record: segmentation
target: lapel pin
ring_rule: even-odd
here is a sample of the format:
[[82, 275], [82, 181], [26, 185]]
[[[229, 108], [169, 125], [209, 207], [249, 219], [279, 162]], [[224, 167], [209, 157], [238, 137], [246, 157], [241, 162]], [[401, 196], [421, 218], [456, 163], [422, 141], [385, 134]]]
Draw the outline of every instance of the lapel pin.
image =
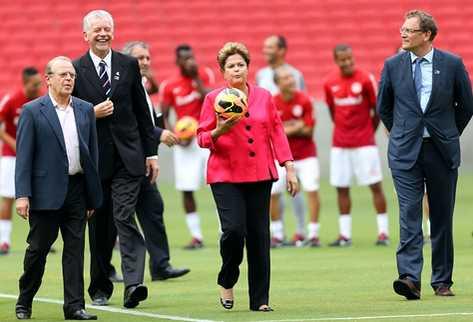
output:
[[114, 80], [119, 80], [120, 78], [120, 72], [116, 72], [115, 77], [114, 75]]
[[440, 70], [434, 70], [434, 74], [439, 75], [440, 74]]

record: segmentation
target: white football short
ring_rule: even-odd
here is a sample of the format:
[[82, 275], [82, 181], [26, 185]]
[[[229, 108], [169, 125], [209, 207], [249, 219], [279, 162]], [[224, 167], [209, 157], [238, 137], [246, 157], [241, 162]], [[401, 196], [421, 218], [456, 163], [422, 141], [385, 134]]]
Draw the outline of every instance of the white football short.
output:
[[[297, 177], [301, 185], [301, 190], [308, 192], [315, 191], [319, 190], [319, 184], [320, 174], [318, 158], [316, 157], [310, 157], [300, 160], [293, 161], [295, 168]], [[285, 167], [280, 167], [277, 161], [276, 165], [278, 172], [279, 179], [273, 184], [271, 194], [279, 194], [286, 191], [286, 172]]]
[[15, 198], [15, 164], [16, 158], [12, 156], [2, 156], [0, 159], [0, 196], [7, 198]]
[[209, 153], [209, 149], [204, 149], [199, 147], [195, 137], [190, 144], [185, 147], [178, 145], [174, 146], [174, 161], [175, 183], [176, 189], [180, 191], [195, 191], [199, 189], [204, 179]]
[[381, 163], [377, 146], [363, 146], [365, 147], [353, 148], [346, 148], [332, 147], [331, 151], [330, 174], [330, 183], [336, 187], [350, 187], [353, 174], [356, 178], [358, 185], [367, 186], [382, 181], [382, 176]]

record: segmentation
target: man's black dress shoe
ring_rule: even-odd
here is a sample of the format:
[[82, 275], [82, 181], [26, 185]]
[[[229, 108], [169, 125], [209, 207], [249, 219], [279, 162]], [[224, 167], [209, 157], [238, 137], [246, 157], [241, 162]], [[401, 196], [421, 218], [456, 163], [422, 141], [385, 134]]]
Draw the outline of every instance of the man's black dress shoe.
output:
[[139, 302], [144, 300], [147, 298], [148, 294], [148, 290], [146, 286], [141, 284], [137, 284], [139, 285], [130, 286], [125, 290], [124, 297], [124, 307], [129, 308], [134, 308], [138, 306]]
[[108, 300], [107, 296], [103, 293], [99, 291], [93, 296], [91, 304], [95, 306], [107, 306], [108, 304]]
[[97, 316], [92, 314], [87, 313], [83, 308], [72, 313], [65, 315], [65, 319], [68, 320], [97, 320]]
[[22, 320], [31, 319], [31, 312], [32, 314], [31, 308], [21, 305], [16, 305], [15, 309], [16, 317], [17, 319]]
[[408, 300], [419, 300], [420, 298], [420, 290], [411, 280], [404, 278], [402, 279], [398, 279], [393, 282], [393, 288], [396, 293], [400, 295], [405, 297]]
[[186, 268], [174, 268], [171, 266], [167, 266], [164, 270], [160, 271], [152, 277], [152, 281], [164, 280], [172, 278], [177, 278], [182, 276], [190, 272], [190, 269]]

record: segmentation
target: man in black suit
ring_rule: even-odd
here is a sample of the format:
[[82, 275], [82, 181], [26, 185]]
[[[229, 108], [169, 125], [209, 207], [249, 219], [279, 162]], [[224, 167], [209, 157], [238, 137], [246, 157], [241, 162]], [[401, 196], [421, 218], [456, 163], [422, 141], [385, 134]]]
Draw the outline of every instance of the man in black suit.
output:
[[74, 68], [69, 58], [59, 56], [50, 61], [46, 68], [46, 79], [49, 89], [49, 93], [25, 105], [20, 117], [17, 138], [17, 157], [15, 174], [16, 196], [16, 206], [18, 214], [25, 219], [29, 219], [30, 229], [27, 241], [29, 245], [25, 253], [24, 272], [20, 280], [20, 293], [16, 306], [16, 315], [18, 319], [30, 319], [33, 299], [40, 286], [46, 262], [46, 257], [60, 230], [64, 243], [63, 258], [64, 300], [64, 314], [66, 319], [81, 320], [97, 320], [96, 316], [87, 313], [84, 309], [84, 289], [83, 272], [85, 228], [86, 220], [101, 203], [102, 197], [98, 167], [97, 137], [94, 111], [91, 104], [71, 96], [76, 75]]
[[437, 26], [432, 16], [422, 11], [411, 11], [406, 14], [404, 23], [400, 30], [404, 52], [386, 60], [382, 74], [377, 107], [380, 116], [389, 133], [388, 159], [399, 201], [400, 211], [400, 244], [397, 251], [397, 262], [399, 277], [393, 284], [394, 292], [409, 299], [420, 299], [423, 237], [422, 230], [422, 201], [425, 185], [427, 192], [430, 212], [432, 255], [432, 272], [431, 285], [437, 296], [453, 296], [451, 289], [454, 252], [453, 246], [452, 223], [458, 174], [457, 170], [460, 164], [460, 145], [459, 138], [473, 114], [473, 97], [469, 78], [461, 59], [454, 55], [432, 47], [432, 43], [437, 33]]
[[119, 237], [123, 276], [125, 285], [124, 306], [128, 308], [136, 307], [139, 303], [147, 298], [147, 288], [143, 285], [145, 254], [145, 242], [136, 224], [134, 217], [135, 209], [142, 180], [146, 179], [154, 183], [158, 173], [157, 152], [157, 144], [138, 65], [137, 60], [112, 50], [111, 45], [114, 35], [113, 17], [107, 12], [102, 10], [94, 10], [86, 15], [83, 21], [84, 39], [88, 42], [90, 49], [87, 53], [73, 62], [77, 72], [77, 78], [74, 90], [75, 95], [94, 104], [97, 121], [99, 156], [99, 173], [102, 181], [104, 200], [102, 207], [98, 209], [97, 214], [89, 224], [89, 233], [91, 256], [91, 282], [88, 290], [94, 305], [106, 305], [113, 291], [113, 285], [109, 278], [110, 261], [115, 238], [115, 227]]
[[[136, 208], [137, 216], [145, 236], [146, 246], [150, 255], [149, 264], [151, 277], [153, 281], [180, 277], [191, 271], [186, 268], [175, 268], [171, 266], [169, 248], [163, 217], [164, 208], [162, 198], [160, 193], [156, 186], [147, 180], [143, 180]], [[178, 143], [177, 137], [170, 131], [159, 126], [150, 95], [157, 88], [157, 84], [152, 75], [151, 68], [151, 58], [148, 44], [141, 41], [134, 41], [125, 44], [122, 53], [135, 57], [138, 61], [142, 78], [142, 82], [146, 92], [147, 101], [155, 128], [155, 134], [158, 140], [170, 147]]]

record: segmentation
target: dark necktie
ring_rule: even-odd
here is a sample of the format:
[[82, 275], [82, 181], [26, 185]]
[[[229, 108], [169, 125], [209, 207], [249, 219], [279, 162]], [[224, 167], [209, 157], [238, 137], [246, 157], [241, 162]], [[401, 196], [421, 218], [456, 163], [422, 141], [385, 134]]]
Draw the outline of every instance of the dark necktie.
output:
[[99, 76], [101, 84], [106, 96], [109, 96], [111, 90], [111, 86], [109, 78], [107, 71], [107, 66], [105, 62], [105, 61], [102, 60], [99, 64]]
[[418, 99], [418, 100], [420, 104], [421, 98], [422, 80], [422, 76], [421, 65], [422, 61], [424, 61], [424, 58], [419, 57], [415, 59], [414, 81], [414, 82]]

